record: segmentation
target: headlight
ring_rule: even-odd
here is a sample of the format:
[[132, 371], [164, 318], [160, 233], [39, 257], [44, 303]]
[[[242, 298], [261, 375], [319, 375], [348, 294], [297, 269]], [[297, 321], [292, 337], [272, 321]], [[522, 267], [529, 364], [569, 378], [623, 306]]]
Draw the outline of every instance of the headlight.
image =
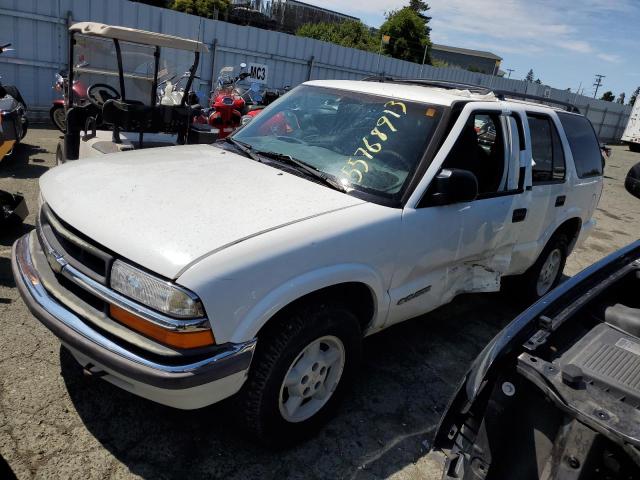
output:
[[117, 259], [113, 265], [111, 272], [110, 286], [116, 291], [149, 307], [173, 317], [184, 318], [199, 318], [204, 317], [204, 310], [201, 303], [195, 295], [169, 282], [162, 280]]

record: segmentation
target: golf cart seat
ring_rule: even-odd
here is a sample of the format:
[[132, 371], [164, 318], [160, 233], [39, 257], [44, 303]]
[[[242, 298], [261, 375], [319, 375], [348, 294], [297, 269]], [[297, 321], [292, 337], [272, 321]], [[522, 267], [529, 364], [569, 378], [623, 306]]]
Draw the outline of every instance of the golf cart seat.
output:
[[189, 124], [189, 107], [177, 105], [163, 105], [149, 106], [137, 101], [111, 99], [106, 101], [102, 109], [103, 122], [112, 126], [119, 131], [124, 131], [146, 133], [177, 133], [186, 131]]
[[154, 111], [153, 107], [147, 106], [141, 102], [110, 99], [105, 102], [102, 109], [103, 122], [125, 131], [151, 132], [156, 130], [154, 123]]

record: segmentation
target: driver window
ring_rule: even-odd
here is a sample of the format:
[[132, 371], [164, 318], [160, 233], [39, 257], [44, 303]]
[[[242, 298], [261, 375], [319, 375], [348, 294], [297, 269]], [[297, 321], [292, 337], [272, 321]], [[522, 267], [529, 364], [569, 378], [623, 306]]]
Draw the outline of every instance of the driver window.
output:
[[486, 195], [506, 191], [506, 152], [504, 136], [500, 113], [477, 112], [470, 115], [458, 139], [449, 153], [442, 168], [454, 168], [467, 170], [474, 174], [478, 180], [479, 194]]

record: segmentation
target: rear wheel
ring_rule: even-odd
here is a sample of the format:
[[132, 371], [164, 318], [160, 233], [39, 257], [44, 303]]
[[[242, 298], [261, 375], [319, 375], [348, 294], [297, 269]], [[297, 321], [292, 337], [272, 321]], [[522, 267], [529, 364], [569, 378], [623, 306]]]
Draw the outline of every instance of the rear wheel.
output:
[[640, 152], [640, 143], [635, 143], [631, 142], [627, 145], [629, 145], [629, 150], [633, 152]]
[[240, 394], [242, 413], [246, 427], [255, 438], [271, 446], [282, 446], [291, 444], [316, 432], [334, 413], [345, 391], [353, 380], [361, 355], [361, 331], [357, 318], [343, 306], [322, 303], [304, 304], [277, 320], [277, 325], [265, 334], [259, 337], [258, 346], [248, 378]]
[[65, 110], [64, 105], [57, 105], [59, 104], [53, 106], [50, 110], [50, 118], [55, 127], [63, 133], [65, 133], [66, 127], [66, 123]]
[[555, 234], [549, 241], [534, 264], [519, 279], [518, 291], [521, 297], [531, 302], [535, 302], [549, 292], [560, 282], [567, 258], [569, 241], [566, 235], [562, 234]]

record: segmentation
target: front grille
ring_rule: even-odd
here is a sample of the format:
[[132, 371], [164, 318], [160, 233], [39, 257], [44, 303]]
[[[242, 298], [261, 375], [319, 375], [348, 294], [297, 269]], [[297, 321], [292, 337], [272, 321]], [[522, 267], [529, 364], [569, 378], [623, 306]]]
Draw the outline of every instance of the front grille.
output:
[[45, 237], [46, 241], [74, 267], [86, 275], [106, 286], [109, 271], [114, 258], [107, 250], [102, 247], [95, 245], [92, 241], [56, 216], [47, 205], [43, 205], [40, 213], [39, 226], [39, 234]]

